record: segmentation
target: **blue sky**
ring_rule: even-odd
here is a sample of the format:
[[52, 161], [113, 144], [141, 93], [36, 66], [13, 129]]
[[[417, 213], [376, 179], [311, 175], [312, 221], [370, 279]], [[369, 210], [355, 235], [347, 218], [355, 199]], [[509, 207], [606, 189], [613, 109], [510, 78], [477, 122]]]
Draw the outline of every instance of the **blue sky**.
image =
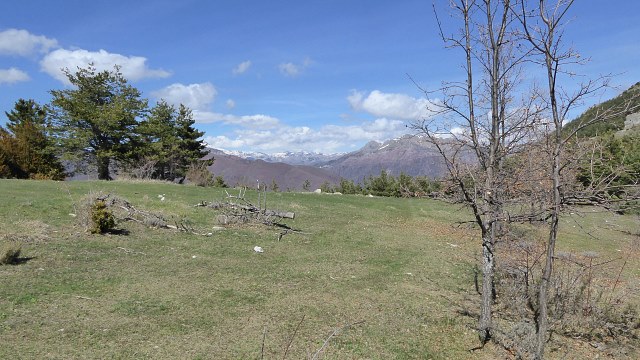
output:
[[[459, 53], [445, 49], [439, 38], [430, 0], [377, 1], [373, 0], [268, 1], [238, 0], [197, 1], [38, 1], [4, 1], [0, 8], [0, 112], [9, 111], [18, 98], [32, 98], [42, 103], [50, 101], [49, 90], [67, 87], [59, 69], [63, 67], [74, 68], [92, 61], [100, 68], [120, 64], [126, 77], [153, 102], [162, 97], [172, 102], [183, 102], [194, 110], [198, 128], [206, 132], [205, 139], [211, 146], [233, 150], [272, 152], [304, 150], [328, 153], [353, 151], [372, 139], [380, 141], [409, 133], [405, 125], [422, 116], [428, 103], [407, 74], [422, 86], [432, 88], [444, 81], [457, 80], [461, 75]], [[581, 0], [573, 5], [565, 40], [592, 61], [578, 70], [588, 76], [619, 72], [613, 83], [623, 89], [640, 80], [640, 2], [617, 0], [609, 1]], [[615, 89], [590, 100], [586, 106], [615, 95]], [[441, 8], [448, 2], [437, 0], [436, 5]], [[442, 19], [447, 23], [451, 19], [443, 14]], [[6, 121], [3, 113], [0, 124]]]

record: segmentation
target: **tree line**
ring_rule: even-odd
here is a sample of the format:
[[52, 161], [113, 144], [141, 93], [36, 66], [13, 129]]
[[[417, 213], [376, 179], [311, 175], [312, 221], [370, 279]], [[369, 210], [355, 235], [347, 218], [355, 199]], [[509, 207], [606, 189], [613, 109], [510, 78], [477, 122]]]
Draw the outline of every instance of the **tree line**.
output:
[[[360, 183], [353, 180], [342, 178], [338, 184], [334, 185], [328, 182], [324, 182], [320, 187], [321, 192], [332, 193], [370, 195], [388, 197], [423, 197], [427, 196], [436, 197], [443, 188], [442, 182], [425, 176], [419, 176], [413, 177], [403, 172], [401, 172], [396, 178], [383, 169], [378, 176], [369, 175]], [[308, 191], [310, 183], [307, 180], [303, 185], [303, 189]]]
[[183, 182], [189, 171], [205, 170], [213, 161], [200, 160], [206, 155], [205, 146], [200, 139], [204, 133], [194, 128], [195, 121], [191, 110], [182, 104], [177, 108], [163, 100], [151, 107], [138, 89], [129, 84], [116, 65], [112, 70], [98, 71], [93, 65], [75, 71], [63, 70], [73, 88], [49, 91], [52, 97], [50, 103], [42, 105], [32, 100], [19, 99], [12, 110], [5, 113], [8, 120], [6, 128], [0, 127], [0, 177], [62, 180], [75, 171], [95, 171], [100, 180], [111, 180], [116, 172], [126, 172], [133, 176]]

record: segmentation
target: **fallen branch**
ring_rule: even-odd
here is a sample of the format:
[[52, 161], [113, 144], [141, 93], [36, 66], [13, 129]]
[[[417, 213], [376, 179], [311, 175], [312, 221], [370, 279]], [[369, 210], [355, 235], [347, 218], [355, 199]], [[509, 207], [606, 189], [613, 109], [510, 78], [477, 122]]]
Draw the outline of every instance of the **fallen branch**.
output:
[[175, 225], [169, 224], [169, 221], [159, 214], [138, 209], [126, 200], [118, 197], [108, 194], [106, 195], [97, 197], [97, 200], [103, 201], [107, 207], [120, 210], [120, 214], [114, 214], [120, 221], [131, 221], [146, 225], [153, 228], [161, 228], [181, 231], [201, 236], [210, 236], [212, 233], [198, 233], [192, 228], [187, 226], [184, 221], [174, 221]]

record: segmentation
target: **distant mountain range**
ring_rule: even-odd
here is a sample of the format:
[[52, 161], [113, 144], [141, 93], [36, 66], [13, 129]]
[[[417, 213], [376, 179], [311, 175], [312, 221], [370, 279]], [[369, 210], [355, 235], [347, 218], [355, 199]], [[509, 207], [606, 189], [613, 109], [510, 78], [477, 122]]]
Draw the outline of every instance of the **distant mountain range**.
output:
[[259, 152], [243, 152], [239, 151], [217, 150], [219, 154], [220, 152], [226, 155], [236, 156], [248, 160], [262, 160], [268, 162], [281, 162], [292, 165], [306, 165], [315, 166], [320, 165], [344, 155], [343, 153], [331, 154], [324, 154], [320, 153], [303, 151], [299, 152], [285, 152], [270, 154]]
[[342, 177], [359, 183], [369, 176], [378, 176], [383, 169], [392, 176], [398, 176], [401, 172], [413, 176], [439, 177], [446, 171], [444, 164], [436, 149], [422, 137], [406, 135], [400, 138], [389, 140], [383, 143], [372, 141], [359, 150], [345, 154], [325, 154], [305, 152], [291, 152], [271, 154], [229, 151], [210, 148], [210, 153], [215, 159], [214, 164], [208, 168], [215, 175], [222, 175], [228, 185], [242, 184], [252, 186], [258, 182], [265, 183], [269, 186], [275, 181], [281, 189], [301, 189], [307, 179], [310, 184], [310, 189], [318, 188], [324, 181], [336, 185]]
[[361, 149], [344, 155], [336, 159], [328, 161], [319, 166], [343, 178], [361, 182], [370, 175], [379, 175], [382, 170], [386, 170], [389, 175], [397, 176], [403, 173], [413, 176], [427, 176], [432, 178], [442, 176], [446, 170], [440, 155], [432, 144], [428, 143], [423, 137], [407, 135], [400, 138], [389, 140], [382, 143], [374, 141], [368, 143]]
[[[325, 182], [336, 185], [339, 181], [340, 177], [326, 170], [317, 167], [306, 165], [294, 165], [279, 161], [266, 161], [255, 157], [255, 153], [238, 153], [234, 155], [229, 152], [210, 148], [210, 155], [215, 159], [213, 165], [209, 166], [209, 170], [216, 176], [223, 176], [225, 183], [231, 186], [242, 185], [250, 187], [256, 187], [260, 184], [265, 184], [269, 189], [275, 181], [280, 190], [295, 189], [302, 189], [308, 179], [310, 190], [318, 188]], [[292, 157], [293, 161], [300, 162], [300, 157]], [[266, 159], [273, 159], [266, 155]]]

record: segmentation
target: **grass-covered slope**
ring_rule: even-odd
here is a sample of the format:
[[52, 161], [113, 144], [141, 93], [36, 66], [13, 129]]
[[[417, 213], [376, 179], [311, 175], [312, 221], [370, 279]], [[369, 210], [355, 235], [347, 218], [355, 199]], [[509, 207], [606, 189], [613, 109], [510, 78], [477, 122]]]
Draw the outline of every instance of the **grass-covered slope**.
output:
[[[506, 354], [492, 345], [480, 351], [468, 352], [477, 345], [474, 317], [460, 315], [460, 304], [474, 304], [478, 298], [473, 287], [473, 266], [479, 247], [474, 230], [454, 223], [468, 218], [458, 207], [426, 199], [406, 199], [290, 193], [268, 193], [267, 207], [295, 212], [297, 217], [286, 224], [305, 233], [287, 234], [278, 242], [279, 230], [259, 225], [229, 227], [217, 232], [212, 209], [192, 206], [202, 200], [222, 200], [223, 190], [155, 183], [99, 182], [48, 182], [0, 180], [0, 239], [21, 242], [23, 263], [0, 266], [0, 358], [100, 359], [111, 358], [136, 359], [273, 359], [278, 358], [303, 359], [313, 355], [336, 329], [340, 328], [321, 351], [324, 359], [466, 359], [503, 358]], [[201, 236], [161, 229], [150, 229], [134, 222], [120, 225], [129, 235], [90, 235], [76, 225], [74, 204], [90, 191], [112, 193], [129, 200], [134, 206], [188, 222], [200, 232], [212, 232], [213, 236]], [[564, 218], [561, 248], [572, 251], [595, 251], [611, 257], [626, 251], [634, 239], [615, 229], [633, 229], [637, 219], [598, 214]], [[622, 279], [639, 279], [640, 269], [637, 255], [623, 271]], [[265, 253], [254, 253], [253, 246], [262, 246]], [[564, 350], [551, 356], [563, 357]], [[257, 203], [253, 193], [246, 196]]]

